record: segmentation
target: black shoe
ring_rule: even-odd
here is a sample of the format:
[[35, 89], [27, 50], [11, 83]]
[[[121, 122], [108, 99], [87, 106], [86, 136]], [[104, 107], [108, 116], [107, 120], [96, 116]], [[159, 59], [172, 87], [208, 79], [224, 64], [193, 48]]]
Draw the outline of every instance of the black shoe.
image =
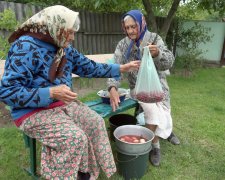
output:
[[89, 172], [85, 173], [78, 171], [78, 173], [77, 180], [89, 180], [90, 178], [90, 174], [88, 173]]
[[160, 150], [159, 148], [153, 148], [150, 152], [150, 158], [149, 156], [150, 162], [151, 162], [153, 166], [159, 166], [160, 164], [161, 155]]
[[180, 143], [180, 141], [176, 135], [172, 132], [168, 138], [166, 139], [174, 145], [179, 145]]

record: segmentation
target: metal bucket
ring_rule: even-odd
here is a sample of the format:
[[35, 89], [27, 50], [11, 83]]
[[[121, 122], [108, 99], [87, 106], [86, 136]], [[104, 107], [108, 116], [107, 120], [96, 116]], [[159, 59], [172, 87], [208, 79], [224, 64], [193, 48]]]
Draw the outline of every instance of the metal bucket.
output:
[[[150, 130], [147, 128], [141, 126], [135, 125], [122, 125], [124, 126], [117, 127], [114, 132], [115, 139], [116, 143], [117, 156], [118, 168], [119, 173], [123, 176], [125, 180], [136, 179], [140, 179], [145, 173], [148, 167], [148, 165], [149, 153], [151, 149], [151, 142], [154, 137], [154, 133]], [[118, 138], [125, 135], [132, 135], [141, 136], [148, 140], [144, 143], [130, 143], [122, 141]]]
[[[154, 133], [149, 129], [141, 126], [135, 125], [124, 125], [116, 128], [113, 134], [114, 134], [116, 144], [116, 148], [117, 148], [119, 152], [123, 152], [124, 154], [131, 155], [141, 155], [151, 150], [151, 141], [152, 141], [154, 137]], [[148, 140], [144, 143], [130, 143], [122, 141], [118, 138], [125, 135], [134, 135], [141, 136]]]

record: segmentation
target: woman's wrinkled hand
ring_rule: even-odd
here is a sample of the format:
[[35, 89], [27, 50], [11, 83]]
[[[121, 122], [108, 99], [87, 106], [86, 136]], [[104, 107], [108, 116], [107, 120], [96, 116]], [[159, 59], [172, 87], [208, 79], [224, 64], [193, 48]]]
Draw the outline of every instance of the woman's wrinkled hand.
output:
[[130, 61], [129, 63], [122, 65], [120, 65], [120, 72], [126, 72], [137, 71], [139, 69], [140, 65], [140, 60], [136, 60], [134, 61]]
[[151, 54], [152, 57], [154, 58], [158, 56], [159, 54], [159, 49], [157, 45], [155, 45], [148, 43], [149, 50]]
[[51, 87], [50, 90], [50, 97], [54, 99], [62, 101], [66, 104], [68, 104], [75, 100], [77, 97], [77, 93], [72, 92], [70, 88], [68, 86], [64, 85], [58, 85], [60, 86]]
[[110, 95], [109, 94], [110, 98], [110, 104], [113, 110], [113, 113], [119, 106], [120, 100], [118, 91], [117, 91], [115, 87], [112, 87], [109, 93]]

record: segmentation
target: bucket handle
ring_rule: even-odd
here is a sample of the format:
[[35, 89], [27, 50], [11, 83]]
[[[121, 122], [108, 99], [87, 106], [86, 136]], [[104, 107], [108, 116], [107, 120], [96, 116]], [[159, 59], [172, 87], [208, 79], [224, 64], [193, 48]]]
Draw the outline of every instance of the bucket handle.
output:
[[120, 161], [118, 158], [117, 153], [116, 155], [116, 159], [118, 162], [125, 163], [130, 162], [138, 158], [139, 156], [140, 155], [135, 155], [135, 157], [129, 160], [125, 161]]

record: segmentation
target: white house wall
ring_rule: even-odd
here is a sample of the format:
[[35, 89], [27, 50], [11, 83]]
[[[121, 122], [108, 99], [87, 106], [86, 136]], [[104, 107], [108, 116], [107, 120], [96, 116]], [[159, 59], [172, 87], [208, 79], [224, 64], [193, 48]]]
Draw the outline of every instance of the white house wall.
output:
[[[199, 20], [199, 24], [207, 28], [211, 28], [210, 32], [209, 30], [209, 35], [212, 36], [211, 40], [210, 42], [202, 43], [198, 46], [204, 53], [200, 56], [202, 56], [204, 60], [216, 63], [220, 63], [221, 55], [224, 41], [225, 35], [225, 22], [208, 22], [204, 21], [200, 22]], [[183, 27], [184, 29], [188, 29], [193, 26], [194, 26], [194, 21], [184, 22]], [[177, 54], [182, 54], [182, 49], [178, 49], [177, 52]]]

